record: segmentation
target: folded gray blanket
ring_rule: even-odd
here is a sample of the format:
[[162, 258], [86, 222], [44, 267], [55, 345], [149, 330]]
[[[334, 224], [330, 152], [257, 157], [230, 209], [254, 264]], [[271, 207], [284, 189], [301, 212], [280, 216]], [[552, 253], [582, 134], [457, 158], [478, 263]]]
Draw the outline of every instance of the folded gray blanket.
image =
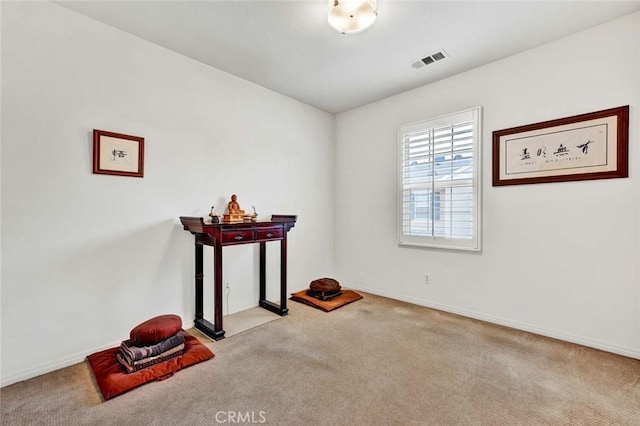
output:
[[179, 345], [184, 343], [184, 337], [181, 332], [180, 332], [154, 345], [141, 347], [133, 345], [131, 340], [122, 341], [120, 348], [120, 352], [129, 360], [131, 364], [143, 359], [153, 357], [163, 353]]
[[117, 360], [127, 373], [131, 373], [171, 359], [184, 354], [185, 343], [183, 343], [171, 349], [156, 356], [149, 357], [132, 363], [120, 352], [116, 354]]

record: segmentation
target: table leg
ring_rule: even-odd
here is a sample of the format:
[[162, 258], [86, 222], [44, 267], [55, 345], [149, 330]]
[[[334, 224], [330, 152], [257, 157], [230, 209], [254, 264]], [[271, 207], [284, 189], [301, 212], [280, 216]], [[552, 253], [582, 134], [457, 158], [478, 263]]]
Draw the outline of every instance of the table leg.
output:
[[222, 318], [222, 251], [221, 247], [214, 247], [214, 298], [215, 296], [214, 307], [215, 312], [214, 320], [214, 324], [204, 319], [203, 304], [203, 245], [196, 242], [195, 258], [196, 272], [195, 278], [196, 286], [196, 313], [194, 323], [194, 327], [213, 339], [218, 340], [223, 339], [225, 333], [223, 329]]
[[223, 284], [222, 286], [223, 276], [222, 271], [223, 269], [222, 248], [219, 244], [214, 247], [214, 304], [215, 316], [214, 325], [216, 337], [216, 340], [224, 337], [223, 322]]
[[203, 245], [196, 242], [195, 249], [195, 320], [203, 320]]
[[266, 300], [266, 242], [260, 242], [259, 245], [259, 302], [262, 302]]
[[281, 242], [281, 290], [280, 305], [267, 300], [266, 299], [266, 242], [260, 242], [260, 291], [259, 306], [263, 308], [279, 315], [284, 316], [288, 314], [288, 310], [286, 306], [287, 295], [286, 284], [286, 236]]
[[281, 241], [281, 253], [280, 257], [281, 261], [280, 272], [281, 279], [280, 292], [281, 293], [280, 304], [281, 315], [285, 315], [288, 313], [287, 302], [287, 296], [288, 298], [287, 289], [287, 240], [286, 233]]

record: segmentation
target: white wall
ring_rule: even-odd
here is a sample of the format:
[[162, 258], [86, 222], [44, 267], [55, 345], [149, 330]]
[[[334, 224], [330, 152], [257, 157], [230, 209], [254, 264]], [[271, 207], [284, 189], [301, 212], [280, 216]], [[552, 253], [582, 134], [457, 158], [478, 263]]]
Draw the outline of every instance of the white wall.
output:
[[[336, 275], [343, 284], [375, 293], [573, 341], [640, 358], [639, 224], [640, 176], [639, 142], [640, 70], [640, 14], [635, 14], [491, 64], [336, 116]], [[396, 184], [397, 132], [399, 125], [477, 106], [483, 106], [483, 251], [478, 253], [399, 247], [396, 242]], [[630, 178], [621, 179], [499, 187], [491, 187], [491, 131], [629, 104], [631, 108], [629, 150]], [[432, 285], [423, 284], [423, 274], [430, 274]]]
[[[179, 226], [179, 215], [206, 215], [213, 203], [221, 213], [231, 193], [237, 193], [242, 207], [249, 211], [253, 204], [263, 218], [275, 213], [298, 214], [298, 222], [289, 235], [289, 290], [304, 288], [314, 278], [333, 275], [333, 116], [174, 53], [50, 3], [2, 3], [2, 386], [79, 361], [92, 351], [118, 344], [136, 324], [157, 314], [178, 313], [187, 327], [194, 317], [193, 264], [193, 237]], [[145, 137], [145, 175], [143, 179], [92, 174], [92, 132], [94, 128]], [[225, 279], [231, 287], [227, 314], [258, 304], [257, 246], [225, 248]], [[270, 277], [278, 278], [278, 245], [268, 249]], [[205, 317], [212, 319], [212, 298], [206, 298]], [[207, 279], [210, 284], [212, 272], [206, 268]], [[277, 289], [278, 282], [267, 283]]]

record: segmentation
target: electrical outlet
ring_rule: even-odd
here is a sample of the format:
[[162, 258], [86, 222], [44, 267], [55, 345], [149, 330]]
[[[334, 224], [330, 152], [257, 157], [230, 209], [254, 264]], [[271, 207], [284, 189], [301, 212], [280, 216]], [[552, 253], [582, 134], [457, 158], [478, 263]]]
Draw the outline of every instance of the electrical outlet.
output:
[[424, 284], [429, 285], [431, 284], [431, 280], [429, 274], [425, 274], [424, 277]]
[[225, 289], [230, 289], [229, 283], [227, 281], [225, 284]]

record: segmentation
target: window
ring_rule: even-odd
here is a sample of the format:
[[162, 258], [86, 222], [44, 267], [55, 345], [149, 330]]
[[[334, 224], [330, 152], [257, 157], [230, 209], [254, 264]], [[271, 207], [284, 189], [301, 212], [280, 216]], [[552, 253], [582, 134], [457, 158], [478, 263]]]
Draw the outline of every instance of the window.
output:
[[398, 205], [399, 211], [398, 236], [399, 244], [480, 251], [480, 196], [481, 108], [474, 108], [469, 110], [402, 126], [399, 132], [399, 178]]

